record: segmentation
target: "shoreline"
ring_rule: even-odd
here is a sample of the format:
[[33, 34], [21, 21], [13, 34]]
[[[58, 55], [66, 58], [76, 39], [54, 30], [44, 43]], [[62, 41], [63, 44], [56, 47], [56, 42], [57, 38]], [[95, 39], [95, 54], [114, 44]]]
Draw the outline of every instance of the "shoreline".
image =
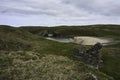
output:
[[70, 42], [83, 45], [93, 45], [98, 42], [99, 42], [104, 45], [110, 45], [108, 44], [113, 43], [113, 39], [101, 37], [97, 37], [85, 36], [76, 36], [73, 38], [57, 38], [49, 37], [45, 37], [46, 39], [59, 42], [66, 43], [70, 43]]

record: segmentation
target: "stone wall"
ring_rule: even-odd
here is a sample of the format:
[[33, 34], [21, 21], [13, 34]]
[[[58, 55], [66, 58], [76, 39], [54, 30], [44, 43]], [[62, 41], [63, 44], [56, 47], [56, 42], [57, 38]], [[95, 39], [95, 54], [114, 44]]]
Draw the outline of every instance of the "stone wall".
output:
[[95, 45], [90, 48], [91, 49], [85, 50], [75, 49], [73, 50], [74, 56], [81, 60], [87, 64], [97, 69], [98, 69], [101, 62], [101, 56], [100, 51], [102, 47], [103, 46], [99, 43], [96, 43]]

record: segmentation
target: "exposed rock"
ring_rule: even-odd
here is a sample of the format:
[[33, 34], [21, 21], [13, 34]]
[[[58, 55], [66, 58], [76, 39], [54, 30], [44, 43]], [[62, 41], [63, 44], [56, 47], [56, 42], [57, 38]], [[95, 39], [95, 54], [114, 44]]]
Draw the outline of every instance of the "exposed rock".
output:
[[91, 73], [87, 73], [86, 76], [87, 77], [83, 80], [98, 80], [96, 76], [95, 75]]
[[80, 59], [87, 64], [97, 69], [98, 69], [99, 66], [101, 62], [101, 57], [100, 50], [102, 47], [101, 43], [96, 43], [94, 46], [87, 50], [74, 49], [73, 54], [74, 52], [74, 56]]
[[59, 33], [52, 31], [45, 30], [45, 31], [40, 34], [44, 37], [56, 37], [60, 36]]

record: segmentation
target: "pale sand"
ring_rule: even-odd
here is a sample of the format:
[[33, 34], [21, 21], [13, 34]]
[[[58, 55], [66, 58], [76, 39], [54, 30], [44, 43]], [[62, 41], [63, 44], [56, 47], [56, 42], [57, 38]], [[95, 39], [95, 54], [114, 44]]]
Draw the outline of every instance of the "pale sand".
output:
[[73, 42], [78, 44], [87, 45], [93, 45], [97, 43], [98, 42], [103, 44], [104, 45], [105, 45], [110, 42], [110, 40], [101, 38], [93, 37], [81, 36], [83, 37], [79, 36], [76, 36], [78, 37], [74, 37], [74, 41]]
[[83, 45], [93, 45], [97, 43], [98, 42], [104, 44], [102, 45], [106, 45], [111, 42], [109, 39], [107, 39], [103, 38], [105, 39], [97, 37], [83, 36], [77, 36], [73, 38], [54, 38], [46, 37], [46, 39], [59, 42], [66, 43], [70, 43], [71, 42]]

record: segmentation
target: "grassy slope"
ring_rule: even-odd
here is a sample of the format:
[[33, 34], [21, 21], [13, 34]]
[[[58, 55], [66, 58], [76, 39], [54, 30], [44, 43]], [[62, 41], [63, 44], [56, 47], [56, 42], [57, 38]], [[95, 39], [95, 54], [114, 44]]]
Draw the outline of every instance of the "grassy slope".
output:
[[0, 50], [25, 50], [33, 48], [33, 45], [31, 44], [35, 43], [33, 41], [35, 38], [36, 37], [32, 34], [28, 32], [21, 29], [15, 28], [8, 26], [0, 26]]
[[[7, 42], [11, 41], [14, 42], [18, 41], [22, 44], [27, 45], [29, 44], [31, 47], [31, 51], [29, 48], [29, 51], [24, 50], [24, 48], [28, 48], [26, 46], [19, 48], [15, 49], [21, 51], [16, 51], [15, 52], [14, 47], [8, 46], [8, 48], [4, 48], [4, 52], [1, 48], [0, 55], [0, 74], [1, 74], [0, 78], [6, 80], [15, 80], [22, 79], [20, 80], [29, 79], [40, 80], [38, 79], [47, 80], [53, 80], [57, 79], [64, 80], [70, 79], [71, 80], [75, 79], [79, 80], [83, 80], [83, 79], [86, 75], [87, 72], [90, 72], [94, 74], [98, 77], [99, 80], [103, 80], [110, 79], [112, 78], [108, 76], [103, 73], [100, 72], [88, 67], [83, 63], [82, 62], [75, 59], [72, 54], [74, 54], [72, 52], [73, 48], [78, 47], [80, 48], [81, 46], [74, 44], [70, 43], [70, 44], [54, 42], [55, 41], [50, 41], [42, 38], [42, 37], [35, 36], [30, 33], [26, 31], [23, 30], [26, 28], [20, 29], [15, 29], [15, 32], [10, 29], [8, 31], [8, 28], [2, 29], [4, 28], [0, 27], [1, 36], [0, 36], [3, 41], [5, 40], [8, 41], [4, 43], [8, 44]], [[119, 67], [115, 68], [117, 66], [114, 64], [118, 63], [118, 67], [120, 65], [118, 62], [119, 60], [119, 46], [115, 48], [111, 46], [107, 46], [109, 47], [104, 47], [103, 52], [103, 56], [104, 64], [100, 71], [102, 71], [111, 76], [116, 78], [116, 80], [119, 80], [119, 71], [116, 69], [119, 69]], [[63, 33], [67, 35], [71, 33], [69, 32], [75, 28], [67, 28], [61, 27], [57, 29], [55, 27], [54, 29], [60, 32], [65, 32]], [[33, 29], [29, 28], [25, 29], [31, 32], [37, 32], [34, 34], [36, 34], [42, 31], [40, 27], [39, 30], [34, 28]], [[86, 26], [87, 30], [84, 28], [80, 28], [79, 30], [83, 29], [88, 32], [90, 31], [94, 32], [93, 31], [94, 30]], [[10, 44], [16, 47], [20, 45]], [[110, 53], [112, 54], [116, 53], [118, 55], [109, 55]], [[109, 37], [109, 36], [106, 31], [105, 35]], [[5, 51], [5, 49], [7, 50], [10, 48], [11, 51]], [[9, 35], [14, 37], [9, 37], [8, 33], [11, 34]], [[119, 39], [115, 36], [114, 35], [115, 39]], [[115, 63], [113, 64], [110, 63], [111, 61]], [[114, 68], [114, 73], [110, 70], [113, 70]], [[99, 33], [100, 36], [100, 34], [102, 35], [104, 33]], [[75, 33], [75, 35], [76, 35], [80, 33]], [[90, 33], [85, 33], [86, 35]], [[67, 30], [64, 29], [69, 29], [69, 31]], [[5, 35], [5, 38], [2, 36]], [[17, 39], [18, 40], [13, 40], [13, 39]], [[74, 35], [73, 33], [70, 34]], [[95, 35], [98, 34], [97, 32]], [[80, 34], [81, 36], [82, 34], [82, 33]], [[118, 56], [118, 58], [115, 57]], [[47, 28], [42, 28], [45, 29]], [[95, 34], [95, 29], [94, 31]], [[104, 30], [99, 30], [102, 31]], [[20, 34], [19, 32], [20, 30]]]
[[39, 38], [38, 40], [39, 46], [31, 51], [11, 51], [7, 52], [5, 51], [1, 51], [2, 54], [0, 54], [1, 64], [0, 63], [1, 69], [1, 73], [2, 75], [0, 77], [2, 80], [19, 80], [19, 79], [23, 80], [27, 79], [42, 80], [75, 80], [84, 80], [85, 76], [86, 78], [86, 73], [90, 72], [96, 75], [98, 79], [99, 80], [104, 80], [109, 79], [107, 80], [112, 80], [112, 78], [106, 75], [105, 74], [95, 70], [87, 66], [83, 63], [82, 62], [75, 59], [72, 54], [73, 54], [72, 51], [74, 47], [80, 47], [77, 45], [73, 44], [69, 44], [59, 43], [43, 39], [44, 38]]
[[[42, 28], [42, 29], [38, 27], [36, 28], [38, 29], [34, 28], [31, 31], [32, 33], [36, 31], [38, 31], [34, 34], [38, 34], [38, 33], [43, 31], [46, 30], [51, 30], [59, 33], [64, 35], [73, 36], [79, 35], [82, 36], [95, 36], [104, 37], [111, 38], [117, 41], [120, 41], [120, 26], [118, 25], [93, 25], [89, 26], [85, 26], [83, 27], [75, 26], [64, 26], [48, 28]], [[120, 60], [120, 42], [116, 43], [118, 44], [114, 44], [109, 46], [104, 47], [102, 51], [103, 58], [103, 62], [104, 61], [102, 66], [100, 70], [105, 73], [111, 76], [112, 76], [117, 80], [119, 80], [120, 78], [120, 62], [119, 64]], [[30, 29], [28, 26], [27, 28], [23, 28], [29, 31]]]
[[119, 80], [120, 78], [120, 62], [119, 64], [120, 60], [120, 48], [114, 48], [110, 47], [112, 48], [104, 48], [102, 51], [103, 55], [102, 53], [103, 58], [103, 62], [102, 66], [100, 70], [107, 74], [109, 74], [109, 75], [114, 77], [116, 79], [114, 80]]
[[120, 31], [120, 26], [116, 25], [93, 25], [95, 26], [91, 25], [92, 26], [65, 26], [51, 27], [32, 27], [26, 26], [28, 27], [20, 27], [34, 34], [38, 34], [44, 31], [45, 30], [54, 31], [64, 35], [71, 36], [76, 36], [80, 35], [81, 36], [96, 36], [105, 37], [103, 36], [107, 37], [105, 36], [110, 37], [115, 37], [115, 39], [117, 35], [117, 38], [120, 34], [119, 29]]

